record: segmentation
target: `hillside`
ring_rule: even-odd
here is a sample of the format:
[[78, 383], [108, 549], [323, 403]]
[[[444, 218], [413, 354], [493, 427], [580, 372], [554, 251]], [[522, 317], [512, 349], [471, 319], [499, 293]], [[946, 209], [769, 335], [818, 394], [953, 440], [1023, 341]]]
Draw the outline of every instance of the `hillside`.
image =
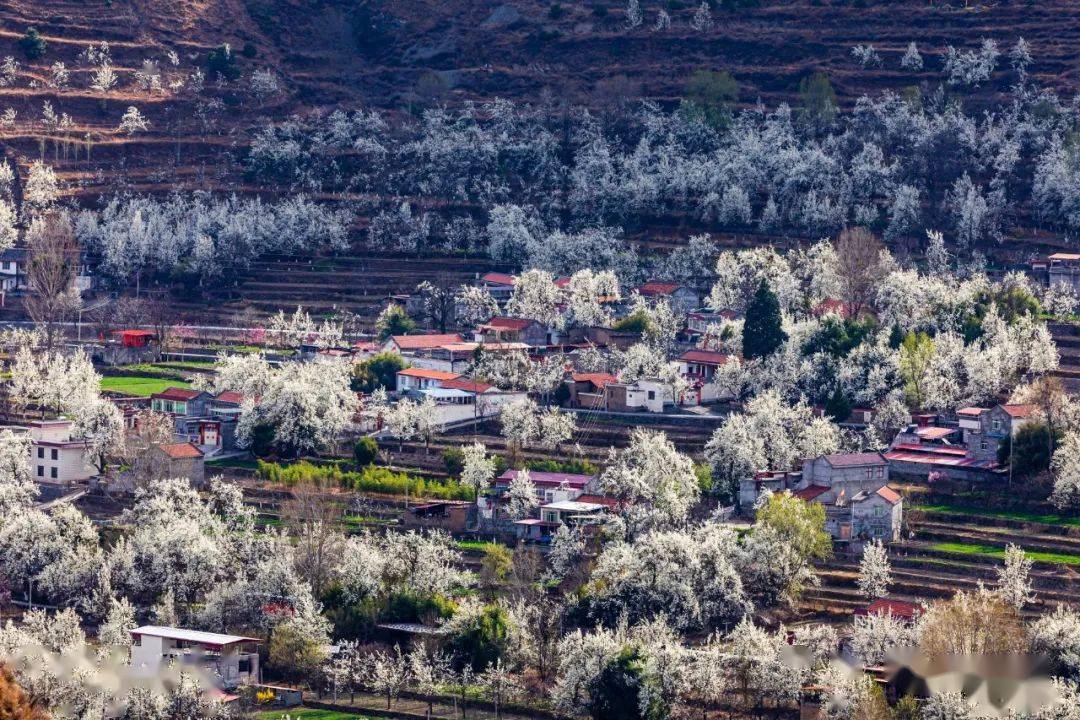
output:
[[[62, 195], [85, 207], [114, 192], [165, 193], [184, 189], [274, 195], [292, 190], [255, 182], [242, 171], [245, 151], [258, 129], [294, 115], [364, 107], [401, 117], [420, 107], [496, 98], [538, 103], [557, 100], [585, 106], [601, 116], [643, 97], [674, 108], [694, 71], [730, 71], [738, 84], [739, 106], [797, 101], [799, 82], [818, 70], [827, 72], [842, 108], [862, 94], [920, 86], [924, 95], [940, 84], [946, 46], [974, 49], [983, 38], [997, 39], [1004, 53], [1022, 35], [1033, 48], [1032, 79], [1069, 99], [1074, 91], [1077, 69], [1074, 47], [1080, 30], [1080, 6], [1073, 2], [1005, 3], [964, 7], [920, 2], [764, 2], [730, 11], [718, 6], [706, 31], [690, 27], [696, 6], [674, 0], [664, 5], [672, 24], [664, 30], [654, 28], [661, 5], [646, 1], [642, 26], [629, 29], [623, 3], [480, 2], [301, 0], [201, 0], [181, 3], [158, 0], [11, 0], [0, 3], [0, 58], [11, 56], [18, 64], [0, 72], [0, 144], [23, 178], [35, 158], [55, 167]], [[681, 244], [688, 232], [673, 214], [640, 222], [638, 239], [658, 248]], [[358, 238], [376, 208], [392, 198], [355, 195], [330, 187], [315, 199], [350, 202], [358, 213], [353, 233]], [[971, 92], [969, 103], [993, 107], [1013, 78], [1004, 58], [991, 82]], [[236, 82], [219, 82], [207, 68], [208, 54], [225, 42], [233, 49]], [[31, 60], [19, 45], [24, 31], [35, 26], [48, 46], [43, 56]], [[899, 58], [910, 41], [917, 41], [925, 65], [921, 72], [900, 70]], [[856, 44], [872, 44], [882, 58], [880, 66], [861, 67], [850, 51]], [[108, 89], [94, 88], [105, 41], [116, 82]], [[295, 303], [296, 287], [279, 297], [262, 287], [258, 311]], [[133, 106], [149, 123], [132, 133], [119, 128], [126, 109]], [[264, 93], [254, 90], [252, 73], [268, 71], [280, 86]], [[740, 244], [774, 241], [770, 237], [730, 235], [721, 228], [715, 239]], [[57, 83], [54, 64], [62, 62], [69, 77]], [[42, 116], [46, 102], [55, 113], [51, 120]], [[243, 289], [228, 294], [243, 302]]]

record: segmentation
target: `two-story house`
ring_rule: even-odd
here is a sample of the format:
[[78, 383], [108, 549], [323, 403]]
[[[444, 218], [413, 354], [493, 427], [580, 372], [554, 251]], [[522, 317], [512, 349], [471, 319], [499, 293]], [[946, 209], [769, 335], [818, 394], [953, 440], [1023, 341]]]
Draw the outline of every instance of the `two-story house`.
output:
[[131, 630], [132, 642], [130, 653], [130, 664], [134, 671], [149, 676], [157, 675], [162, 667], [173, 665], [199, 668], [219, 679], [223, 688], [233, 688], [242, 684], [254, 684], [260, 681], [259, 655], [257, 649], [260, 640], [256, 638], [177, 628], [145, 625]]
[[899, 539], [903, 514], [903, 501], [899, 493], [888, 487], [889, 467], [887, 460], [879, 452], [824, 455], [804, 462], [799, 487], [793, 494], [802, 500], [822, 504], [826, 513], [826, 530], [837, 542], [850, 543], [875, 539], [891, 542]]
[[423, 390], [441, 388], [444, 382], [458, 379], [462, 377], [461, 373], [415, 367], [410, 367], [396, 372], [396, 392], [403, 393], [414, 390]]
[[22, 430], [31, 438], [30, 463], [34, 478], [39, 481], [63, 484], [85, 481], [97, 474], [97, 470], [93, 463], [85, 440], [71, 438], [72, 422], [67, 419], [34, 421], [27, 423]]
[[[537, 492], [537, 500], [540, 505], [582, 499], [582, 496], [595, 492], [597, 485], [597, 476], [579, 474], [530, 471], [529, 476]], [[478, 519], [482, 527], [492, 530], [508, 532], [513, 529], [513, 520], [505, 512], [506, 494], [512, 481], [516, 478], [520, 471], [516, 469], [508, 469], [492, 481], [491, 488], [477, 496]]]
[[151, 407], [153, 411], [182, 416], [202, 416], [208, 414], [209, 406], [214, 398], [207, 392], [191, 389], [176, 387], [171, 387], [159, 393], [151, 394]]

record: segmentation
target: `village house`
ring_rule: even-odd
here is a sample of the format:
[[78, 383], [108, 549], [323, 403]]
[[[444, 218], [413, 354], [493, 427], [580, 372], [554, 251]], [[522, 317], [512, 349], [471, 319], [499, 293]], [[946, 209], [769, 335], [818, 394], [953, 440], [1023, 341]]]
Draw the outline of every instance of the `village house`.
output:
[[641, 378], [631, 382], [609, 382], [604, 386], [605, 398], [605, 410], [612, 412], [642, 412], [661, 413], [675, 405], [671, 385], [657, 378]]
[[1065, 284], [1075, 292], [1080, 293], [1080, 254], [1070, 253], [1053, 253], [1043, 260], [1032, 262], [1032, 271], [1049, 285]]
[[487, 272], [479, 280], [478, 285], [488, 291], [496, 301], [503, 303], [511, 298], [518, 277], [509, 274], [496, 272]]
[[732, 356], [725, 353], [694, 349], [686, 351], [679, 359], [682, 373], [690, 382], [690, 391], [681, 399], [683, 403], [704, 404], [733, 399], [734, 395], [722, 384], [715, 382], [718, 370], [730, 361]]
[[649, 300], [667, 299], [673, 309], [682, 314], [688, 314], [700, 307], [700, 294], [692, 287], [672, 282], [648, 281], [634, 290], [643, 297]]
[[443, 344], [416, 352], [407, 358], [411, 366], [449, 372], [462, 373], [474, 364], [478, 352], [485, 353], [528, 352], [532, 349], [529, 345], [519, 342], [491, 343], [468, 342], [463, 341]]
[[382, 345], [381, 352], [394, 352], [406, 356], [414, 355], [420, 352], [432, 350], [444, 345], [464, 342], [463, 338], [458, 333], [444, 333], [440, 334], [398, 335], [389, 337]]
[[433, 529], [439, 529], [454, 533], [466, 532], [475, 523], [476, 503], [465, 500], [433, 500], [410, 506], [402, 517], [402, 526], [407, 529], [418, 528]]
[[135, 460], [133, 471], [135, 476], [143, 480], [174, 478], [186, 478], [193, 487], [200, 488], [205, 485], [205, 454], [194, 444], [187, 441], [177, 443], [165, 443], [152, 445]]
[[177, 628], [146, 625], [131, 630], [130, 664], [136, 673], [152, 676], [158, 675], [161, 669], [174, 664], [181, 667], [201, 667], [211, 678], [219, 678], [223, 688], [234, 688], [242, 684], [254, 684], [260, 681], [259, 655], [256, 647], [261, 641], [256, 638]]
[[606, 410], [606, 401], [605, 388], [610, 383], [616, 382], [617, 378], [613, 375], [608, 373], [572, 373], [565, 382], [569, 392], [566, 403], [567, 407], [586, 409]]
[[159, 393], [151, 394], [151, 407], [152, 411], [182, 416], [202, 416], [207, 414], [213, 396], [206, 392], [197, 390], [177, 387], [171, 387]]
[[753, 506], [754, 499], [765, 489], [775, 492], [790, 490], [794, 496], [805, 501], [822, 505], [826, 512], [826, 529], [836, 542], [854, 544], [873, 539], [889, 542], [899, 539], [903, 514], [903, 499], [897, 492], [888, 487], [889, 465], [881, 453], [826, 454], [803, 462], [802, 472], [776, 472], [760, 473], [740, 483], [739, 500], [744, 511]]
[[478, 326], [474, 334], [474, 340], [479, 343], [503, 343], [508, 342], [521, 343], [530, 347], [541, 347], [558, 343], [561, 338], [560, 334], [551, 330], [535, 319], [497, 316]]
[[[592, 475], [535, 471], [530, 471], [529, 476], [537, 491], [538, 502], [542, 505], [564, 501], [579, 500], [586, 494], [595, 493], [597, 489], [597, 477]], [[506, 495], [512, 480], [516, 478], [520, 470], [509, 469], [494, 479], [488, 490], [478, 495], [476, 502], [480, 527], [489, 531], [509, 533], [514, 531], [513, 520], [505, 512]]]
[[26, 271], [26, 247], [12, 247], [0, 252], [0, 291], [6, 294], [27, 288]]
[[545, 544], [550, 542], [553, 535], [562, 524], [572, 527], [598, 526], [605, 521], [614, 504], [610, 498], [597, 498], [600, 502], [579, 499], [575, 500], [562, 500], [541, 505], [538, 518], [524, 518], [513, 523], [518, 538], [527, 542]]
[[886, 454], [893, 471], [916, 477], [940, 476], [956, 479], [984, 479], [1007, 472], [1008, 467], [1002, 467], [998, 460], [1001, 445], [1015, 435], [1026, 424], [1034, 419], [1035, 408], [1030, 405], [1006, 404], [989, 408], [967, 407], [957, 411], [957, 423], [953, 425], [930, 423], [920, 421], [910, 426], [897, 435]]
[[30, 463], [34, 479], [44, 482], [67, 484], [87, 481], [98, 473], [89, 454], [86, 440], [72, 439], [71, 434], [73, 424], [69, 419], [31, 421], [20, 427], [10, 428], [14, 431], [29, 435], [31, 441], [30, 452]]
[[444, 381], [452, 380], [462, 377], [459, 373], [415, 367], [410, 367], [396, 372], [396, 391], [401, 394], [411, 390], [422, 390], [434, 388], [441, 388]]

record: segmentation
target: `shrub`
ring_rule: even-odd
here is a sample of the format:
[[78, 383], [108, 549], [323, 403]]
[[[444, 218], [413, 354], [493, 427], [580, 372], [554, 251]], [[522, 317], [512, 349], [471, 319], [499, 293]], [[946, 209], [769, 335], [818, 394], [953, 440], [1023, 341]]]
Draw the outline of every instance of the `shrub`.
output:
[[593, 475], [598, 474], [599, 470], [592, 462], [587, 459], [572, 459], [559, 461], [557, 460], [546, 459], [542, 460], [531, 460], [526, 462], [526, 467], [532, 471], [542, 472], [565, 473], [587, 475]]
[[47, 42], [40, 35], [36, 28], [32, 27], [28, 27], [24, 35], [19, 42], [20, 47], [28, 59], [34, 60], [43, 57], [47, 51]]
[[481, 672], [501, 657], [506, 646], [508, 631], [508, 618], [505, 610], [497, 604], [485, 606], [482, 611], [466, 623], [451, 641], [455, 654], [469, 662], [474, 670]]
[[343, 471], [338, 465], [317, 465], [305, 460], [286, 466], [259, 460], [257, 464], [257, 472], [260, 478], [270, 482], [293, 486], [300, 483], [334, 484], [359, 491], [393, 495], [404, 495], [407, 489], [409, 496], [443, 499], [470, 500], [473, 495], [471, 490], [455, 481], [441, 481], [409, 476], [404, 473], [397, 473], [382, 467], [368, 466], [359, 471]]
[[464, 465], [463, 451], [458, 448], [447, 448], [442, 454], [442, 462], [447, 474], [454, 477], [458, 477], [463, 472]]
[[378, 444], [372, 437], [363, 437], [356, 443], [353, 454], [356, 465], [361, 468], [371, 465], [378, 456]]
[[371, 393], [380, 386], [388, 391], [396, 389], [396, 373], [406, 368], [407, 364], [399, 354], [390, 352], [381, 352], [354, 366], [352, 373], [351, 388], [358, 392]]
[[612, 329], [621, 332], [631, 332], [642, 333], [648, 328], [649, 322], [647, 314], [643, 311], [639, 310], [619, 320], [612, 324]]
[[256, 57], [257, 53], [257, 47], [250, 41], [245, 43], [240, 53], [246, 58], [252, 58]]
[[235, 80], [239, 78], [241, 70], [237, 67], [234, 54], [228, 44], [223, 44], [210, 51], [207, 60], [207, 68], [211, 76], [218, 75], [228, 80]]
[[446, 619], [452, 616], [456, 609], [456, 604], [451, 600], [440, 595], [426, 596], [417, 595], [412, 593], [403, 592], [390, 595], [386, 600], [386, 604], [380, 615], [380, 619], [385, 622], [433, 623], [439, 620]]

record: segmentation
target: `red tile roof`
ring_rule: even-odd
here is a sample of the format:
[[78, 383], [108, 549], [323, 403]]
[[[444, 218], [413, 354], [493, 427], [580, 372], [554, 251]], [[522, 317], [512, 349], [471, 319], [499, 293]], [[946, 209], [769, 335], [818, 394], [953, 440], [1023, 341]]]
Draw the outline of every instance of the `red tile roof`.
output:
[[636, 289], [642, 295], [648, 296], [669, 295], [675, 291], [681, 286], [677, 283], [659, 282], [652, 281], [645, 283]]
[[191, 443], [177, 443], [173, 444], [162, 444], [157, 447], [172, 459], [186, 459], [199, 458], [203, 457], [202, 451], [197, 447]]
[[462, 378], [453, 378], [442, 382], [443, 389], [455, 389], [478, 393], [482, 393], [495, 387], [488, 383]]
[[216, 396], [215, 400], [219, 402], [241, 405], [244, 400], [244, 396], [238, 392], [232, 391], [224, 391]]
[[619, 507], [620, 503], [617, 499], [603, 495], [583, 494], [576, 498], [575, 502], [581, 502], [599, 504], [611, 508], [615, 508]]
[[607, 373], [593, 372], [595, 373], [572, 373], [571, 377], [574, 382], [587, 382], [591, 383], [599, 388], [603, 388], [607, 384], [618, 380], [614, 375]]
[[503, 329], [521, 330], [536, 322], [535, 320], [523, 318], [499, 316], [492, 318], [483, 325]]
[[957, 416], [973, 417], [977, 417], [987, 410], [979, 407], [965, 407], [957, 410]]
[[492, 272], [488, 272], [481, 277], [481, 281], [486, 283], [513, 286], [516, 284], [517, 280], [516, 276], [504, 273]]
[[1071, 261], [1080, 260], [1080, 254], [1066, 253], [1055, 253], [1048, 256], [1050, 260], [1066, 260]]
[[885, 464], [885, 460], [879, 452], [868, 453], [834, 454], [824, 456], [829, 465], [835, 468], [844, 467], [856, 467], [868, 465], [880, 465]]
[[150, 398], [180, 401], [186, 401], [198, 397], [201, 393], [200, 391], [176, 387], [171, 387], [159, 393], [152, 394]]
[[1016, 418], [1024, 418], [1029, 416], [1036, 409], [1032, 404], [1007, 404], [1000, 407], [1011, 417]]
[[402, 350], [416, 350], [437, 348], [445, 344], [458, 343], [463, 342], [463, 338], [458, 334], [452, 333], [450, 334], [406, 335], [396, 335], [391, 338], [395, 345]]
[[397, 372], [397, 375], [403, 376], [445, 381], [454, 380], [461, 377], [461, 373], [452, 372], [423, 368], [410, 367]]
[[893, 505], [901, 501], [901, 496], [894, 490], [886, 486], [881, 486], [875, 493]]
[[689, 350], [682, 355], [679, 359], [684, 361], [720, 365], [725, 364], [732, 358], [729, 354], [718, 352], [702, 350]]
[[830, 488], [824, 486], [814, 485], [810, 485], [793, 493], [793, 496], [804, 501], [809, 502], [813, 500], [828, 491]]
[[850, 309], [847, 304], [839, 300], [830, 298], [824, 300], [815, 307], [813, 311], [816, 316], [821, 316], [832, 313], [837, 315], [842, 318], [846, 318], [850, 316]]

